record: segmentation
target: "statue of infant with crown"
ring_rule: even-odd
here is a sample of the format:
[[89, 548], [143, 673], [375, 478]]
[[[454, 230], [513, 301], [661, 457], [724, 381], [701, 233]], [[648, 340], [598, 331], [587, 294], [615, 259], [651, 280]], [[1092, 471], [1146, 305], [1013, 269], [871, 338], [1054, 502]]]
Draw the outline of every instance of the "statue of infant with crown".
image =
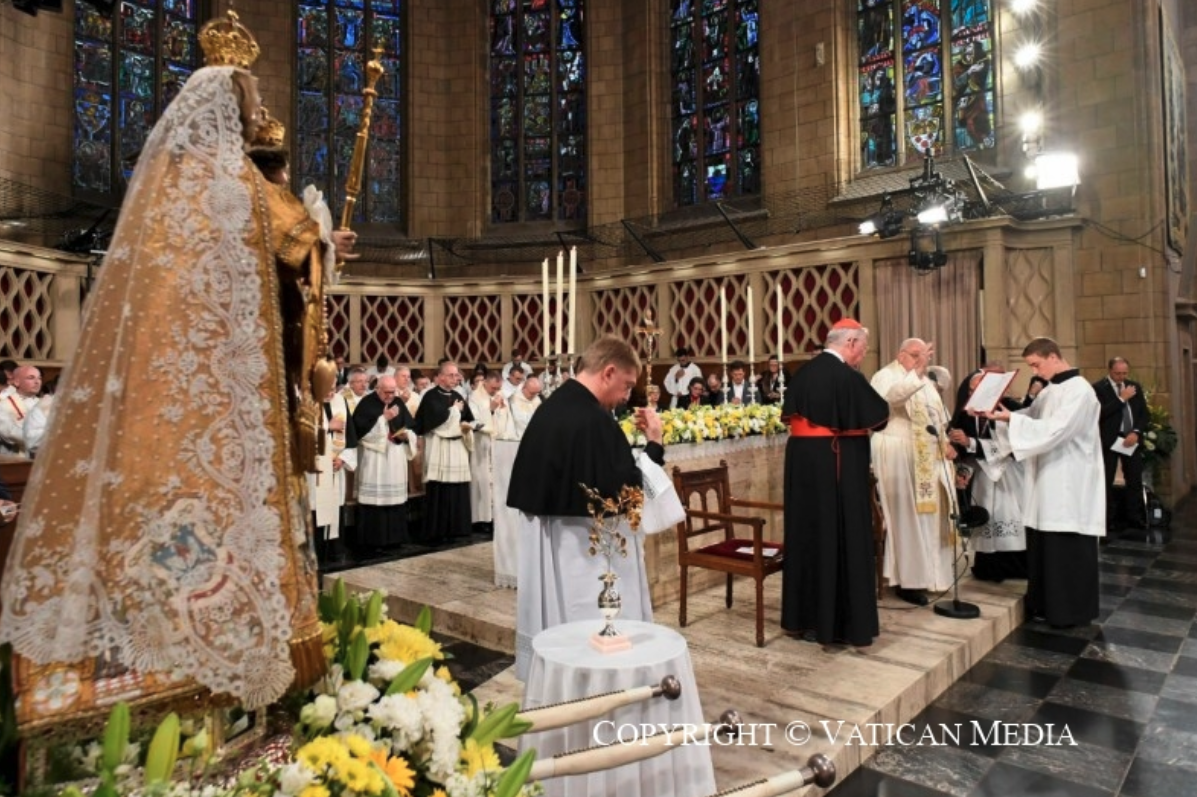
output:
[[260, 52], [253, 37], [232, 12], [200, 30], [205, 66], [194, 73], [152, 130], [132, 177], [112, 242], [89, 301], [78, 348], [65, 370], [49, 435], [36, 460], [1, 588], [0, 640], [12, 643], [19, 720], [24, 730], [102, 718], [118, 700], [143, 713], [237, 703], [252, 710], [316, 681], [325, 670], [304, 472], [313, 469], [321, 403], [335, 373], [322, 355], [321, 292], [333, 245], [329, 233], [285, 187], [269, 183], [245, 153], [261, 121], [256, 81], [248, 71]]

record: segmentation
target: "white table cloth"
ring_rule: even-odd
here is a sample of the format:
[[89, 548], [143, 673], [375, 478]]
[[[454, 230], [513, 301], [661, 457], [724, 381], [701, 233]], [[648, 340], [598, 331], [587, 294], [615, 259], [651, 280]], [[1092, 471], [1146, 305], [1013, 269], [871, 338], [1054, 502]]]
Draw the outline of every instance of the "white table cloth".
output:
[[[542, 631], [533, 639], [533, 656], [522, 707], [532, 708], [602, 693], [655, 684], [668, 674], [677, 677], [682, 687], [681, 697], [674, 702], [661, 697], [624, 707], [602, 717], [566, 728], [521, 736], [520, 749], [536, 748], [538, 759], [611, 741], [622, 726], [625, 740], [633, 737], [630, 726], [645, 723], [674, 725], [688, 723], [699, 727], [705, 720], [685, 639], [672, 629], [650, 623], [616, 620], [616, 627], [632, 641], [632, 649], [604, 655], [590, 646], [590, 637], [602, 628], [602, 620], [588, 620], [560, 625]], [[554, 778], [543, 782], [547, 797], [689, 797], [716, 792], [709, 746], [684, 744], [648, 760], [589, 775]]]

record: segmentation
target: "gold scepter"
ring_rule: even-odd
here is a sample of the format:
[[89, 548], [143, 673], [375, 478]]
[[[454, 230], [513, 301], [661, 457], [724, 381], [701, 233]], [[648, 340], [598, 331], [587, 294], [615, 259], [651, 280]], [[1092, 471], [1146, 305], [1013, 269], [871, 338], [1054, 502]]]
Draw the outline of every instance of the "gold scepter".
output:
[[364, 101], [361, 118], [347, 177], [345, 202], [342, 209], [340, 230], [349, 230], [356, 204], [357, 198], [361, 191], [361, 184], [364, 168], [374, 101], [378, 95], [375, 86], [385, 71], [380, 59], [383, 48], [374, 48], [375, 58], [366, 64], [366, 87], [363, 92]]
[[[349, 231], [358, 195], [360, 194], [374, 100], [378, 96], [375, 86], [385, 71], [380, 59], [384, 49], [374, 48], [374, 58], [366, 64], [366, 87], [363, 91], [363, 108], [346, 182], [346, 195], [341, 216], [340, 230]], [[312, 371], [312, 385], [317, 401], [321, 401], [335, 385], [336, 375], [335, 365], [326, 358], [329, 344], [327, 309], [325, 305], [325, 287], [322, 273], [317, 269], [311, 280], [311, 302], [319, 311], [317, 355]], [[345, 263], [338, 257], [335, 270], [339, 275]], [[320, 442], [322, 451], [323, 437]]]

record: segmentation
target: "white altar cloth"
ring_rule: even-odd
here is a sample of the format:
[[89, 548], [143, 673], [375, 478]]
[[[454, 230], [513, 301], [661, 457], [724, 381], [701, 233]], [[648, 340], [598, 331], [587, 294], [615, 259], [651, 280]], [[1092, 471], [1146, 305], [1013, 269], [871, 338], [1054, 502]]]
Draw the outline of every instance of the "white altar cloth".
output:
[[[589, 722], [520, 737], [520, 749], [536, 748], [538, 759], [613, 741], [622, 727], [625, 739], [632, 739], [632, 724], [701, 725], [705, 720], [685, 639], [672, 629], [644, 622], [616, 620], [616, 627], [632, 641], [632, 649], [603, 655], [590, 646], [589, 637], [602, 628], [602, 620], [588, 620], [559, 625], [542, 631], [532, 640], [533, 656], [522, 706], [527, 709], [628, 688], [659, 684], [664, 675], [674, 675], [682, 685], [682, 695], [674, 702], [661, 697], [624, 707]], [[544, 780], [546, 797], [682, 797], [711, 794], [716, 791], [709, 746], [680, 745], [654, 758], [598, 773]]]

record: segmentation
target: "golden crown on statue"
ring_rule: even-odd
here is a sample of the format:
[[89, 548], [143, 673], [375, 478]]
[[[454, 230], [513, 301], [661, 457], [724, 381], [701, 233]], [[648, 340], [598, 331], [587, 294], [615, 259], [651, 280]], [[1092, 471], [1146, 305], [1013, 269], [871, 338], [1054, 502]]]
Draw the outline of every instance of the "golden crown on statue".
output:
[[204, 54], [204, 66], [232, 66], [248, 70], [260, 55], [260, 48], [250, 31], [240, 23], [237, 13], [229, 9], [226, 17], [214, 19], [205, 24], [199, 34], [199, 42]]
[[280, 121], [272, 117], [264, 106], [261, 110], [262, 118], [251, 144], [257, 146], [275, 148], [282, 148], [285, 142], [286, 128]]

